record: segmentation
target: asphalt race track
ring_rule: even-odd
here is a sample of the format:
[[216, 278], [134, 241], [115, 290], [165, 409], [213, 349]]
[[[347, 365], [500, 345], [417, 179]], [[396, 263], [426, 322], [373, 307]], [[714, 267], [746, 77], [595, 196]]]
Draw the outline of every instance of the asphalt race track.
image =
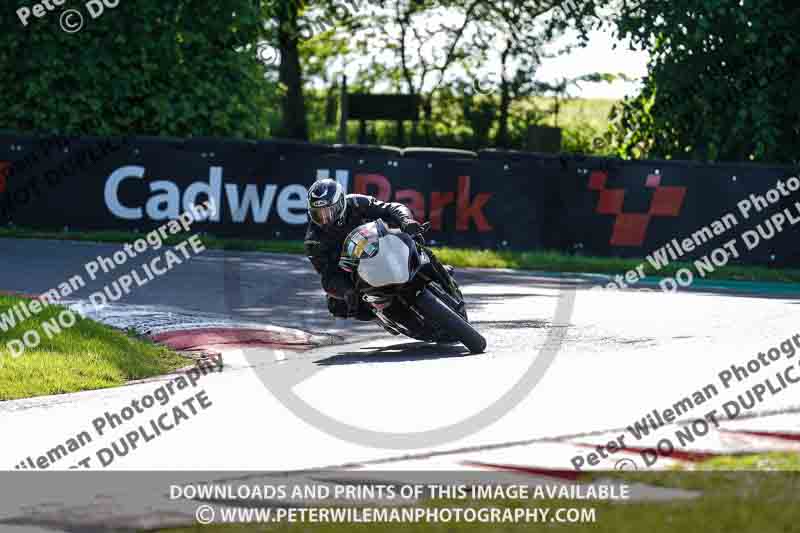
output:
[[[698, 284], [691, 292], [676, 293], [588, 290], [604, 277], [470, 269], [455, 272], [467, 298], [470, 317], [489, 342], [486, 354], [471, 355], [458, 345], [434, 346], [387, 334], [373, 324], [334, 320], [328, 314], [316, 274], [303, 256], [238, 252], [206, 251], [96, 313], [97, 319], [156, 335], [183, 329], [205, 331], [213, 326], [263, 328], [282, 339], [278, 345], [207, 338], [207, 348], [223, 353], [224, 369], [202, 377], [190, 390], [177, 392], [172, 403], [137, 417], [56, 462], [51, 468], [68, 468], [89, 455], [98, 469], [96, 453], [163, 410], [203, 390], [208, 404], [175, 428], [114, 458], [109, 469], [296, 470], [355, 465], [418, 470], [466, 466], [572, 469], [571, 459], [588, 444], [604, 443], [654, 409], [662, 410], [709, 384], [720, 384], [719, 373], [746, 361], [800, 332], [796, 319], [800, 293], [767, 285]], [[107, 412], [117, 413], [175, 376], [115, 389], [0, 403], [0, 426], [9, 437], [0, 442], [1, 468], [12, 469], [28, 457], [38, 457], [83, 431], [93, 433], [93, 421]], [[120, 249], [117, 245], [0, 239], [0, 289], [37, 295], [84, 271], [85, 262]], [[693, 450], [769, 449], [782, 440], [764, 435], [800, 430], [794, 411], [800, 404], [800, 385], [790, 385], [777, 394], [767, 394], [744, 418], [722, 424], [722, 431], [705, 434], [692, 443]], [[682, 418], [695, 419], [754, 387], [799, 357], [777, 363], [724, 390]], [[79, 300], [137, 266], [133, 261], [82, 289], [74, 298]], [[616, 453], [591, 468], [614, 468], [622, 455]], [[631, 449], [654, 445], [652, 436], [627, 444]], [[660, 461], [656, 468], [668, 464], [678, 456]]]

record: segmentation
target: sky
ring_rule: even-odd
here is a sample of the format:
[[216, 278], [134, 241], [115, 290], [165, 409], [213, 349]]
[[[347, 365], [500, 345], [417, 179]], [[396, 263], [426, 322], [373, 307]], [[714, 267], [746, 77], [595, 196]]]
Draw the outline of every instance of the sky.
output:
[[[618, 41], [609, 29], [592, 31], [589, 35], [588, 45], [584, 48], [574, 48], [570, 54], [544, 60], [537, 72], [537, 79], [544, 81], [553, 81], [562, 77], [573, 78], [593, 72], [614, 73], [623, 73], [628, 77], [638, 80], [647, 74], [648, 52], [628, 50], [627, 42]], [[626, 95], [631, 96], [637, 94], [640, 85], [638, 81], [630, 82], [618, 81], [613, 83], [584, 83], [570, 91], [571, 95], [583, 98], [603, 98], [620, 99]], [[576, 41], [575, 35], [570, 35], [557, 42], [557, 47]], [[617, 49], [612, 47], [617, 42]]]
[[[586, 47], [574, 47], [570, 53], [544, 59], [534, 75], [538, 81], [552, 82], [565, 78], [570, 79], [593, 73], [620, 73], [636, 81], [627, 82], [623, 81], [596, 83], [584, 82], [569, 89], [569, 95], [573, 97], [619, 99], [637, 94], [640, 87], [640, 80], [647, 72], [646, 68], [649, 56], [647, 52], [630, 50], [627, 41], [620, 41], [616, 39], [611, 28], [607, 27], [589, 32]], [[496, 53], [491, 54], [483, 72], [487, 90], [497, 83], [492, 83], [500, 69], [499, 49], [501, 45], [499, 41]], [[360, 68], [370, 68], [373, 57], [349, 58], [343, 68], [350, 79], [354, 78]], [[455, 20], [452, 13], [446, 10], [436, 15], [430, 16], [417, 22], [423, 26], [429, 25], [433, 28], [437, 28], [444, 22], [451, 24]], [[578, 40], [577, 32], [571, 31], [545, 48], [548, 52], [562, 49], [569, 44], [576, 44]], [[432, 47], [446, 48], [447, 42], [442, 35], [441, 43], [434, 40], [429, 43]], [[454, 67], [448, 77], [458, 74], [460, 67]], [[394, 52], [388, 52], [390, 64], [394, 56]], [[429, 77], [428, 82], [432, 85], [436, 77]], [[383, 86], [377, 86], [377, 90], [387, 90]], [[502, 42], [502, 35], [498, 35], [498, 39]]]

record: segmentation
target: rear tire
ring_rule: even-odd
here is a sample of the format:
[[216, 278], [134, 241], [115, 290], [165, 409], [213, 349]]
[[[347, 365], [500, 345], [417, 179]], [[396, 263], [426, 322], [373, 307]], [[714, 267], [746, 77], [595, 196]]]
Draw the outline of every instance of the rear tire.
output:
[[467, 347], [471, 353], [480, 353], [484, 352], [487, 344], [485, 338], [478, 332], [456, 312], [436, 297], [426, 288], [417, 298], [416, 303], [424, 316], [434, 322], [448, 333], [457, 339]]

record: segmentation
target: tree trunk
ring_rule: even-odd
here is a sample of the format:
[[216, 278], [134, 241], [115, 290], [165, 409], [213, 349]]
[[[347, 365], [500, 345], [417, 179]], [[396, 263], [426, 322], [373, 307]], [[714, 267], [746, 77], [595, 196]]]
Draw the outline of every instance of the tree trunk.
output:
[[432, 131], [433, 125], [433, 120], [432, 116], [433, 110], [433, 94], [431, 94], [426, 97], [423, 97], [424, 124], [425, 142], [427, 146], [431, 146], [433, 139]]
[[510, 84], [506, 77], [506, 65], [510, 50], [511, 44], [508, 40], [501, 56], [501, 63], [502, 67], [500, 85], [500, 100], [498, 124], [498, 128], [495, 140], [495, 147], [507, 149], [510, 144], [508, 124], [511, 103]]
[[401, 119], [396, 121], [395, 138], [395, 142], [396, 146], [401, 147], [405, 147], [405, 132], [404, 123]]
[[508, 126], [509, 114], [509, 110], [511, 102], [511, 97], [509, 89], [509, 84], [504, 78], [501, 82], [500, 104], [499, 113], [499, 125], [495, 140], [496, 147], [501, 148], [508, 149], [510, 145], [509, 131]]
[[299, 38], [298, 29], [298, 4], [296, 0], [289, 0], [281, 3], [278, 9], [278, 19], [279, 25], [278, 36], [281, 61], [279, 71], [279, 81], [286, 87], [287, 91], [282, 103], [281, 136], [299, 140], [308, 141], [308, 131], [303, 90], [302, 72], [298, 47]]

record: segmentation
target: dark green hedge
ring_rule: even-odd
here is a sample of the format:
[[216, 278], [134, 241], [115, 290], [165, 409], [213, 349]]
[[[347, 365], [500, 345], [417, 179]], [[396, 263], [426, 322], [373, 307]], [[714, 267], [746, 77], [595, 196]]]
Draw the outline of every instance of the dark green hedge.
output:
[[[0, 9], [0, 65], [4, 78], [0, 95], [0, 130], [27, 132], [56, 132], [65, 134], [265, 137], [273, 112], [268, 104], [277, 87], [264, 80], [265, 68], [258, 59], [257, 48], [263, 29], [260, 1], [248, 0], [119, 0], [116, 8], [108, 8], [97, 18], [90, 17], [83, 0], [70, 0], [39, 19], [32, 15], [24, 27], [15, 11], [21, 4]], [[62, 14], [68, 9], [77, 9], [85, 20], [83, 30], [70, 34], [61, 29]], [[112, 6], [117, 0], [105, 0]], [[67, 22], [79, 20], [73, 15]]]

